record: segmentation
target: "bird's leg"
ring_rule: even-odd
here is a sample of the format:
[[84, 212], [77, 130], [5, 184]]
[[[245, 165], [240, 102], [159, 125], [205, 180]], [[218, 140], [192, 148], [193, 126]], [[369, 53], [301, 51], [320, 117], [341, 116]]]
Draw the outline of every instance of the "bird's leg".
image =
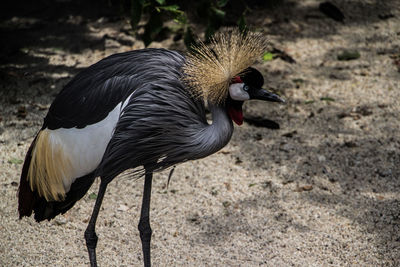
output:
[[146, 172], [144, 184], [144, 188], [142, 204], [141, 211], [140, 220], [138, 226], [139, 231], [142, 244], [143, 257], [144, 261], [144, 267], [151, 267], [150, 250], [150, 243], [151, 239], [152, 231], [149, 220], [150, 202], [151, 197], [152, 177], [153, 174], [150, 172], [148, 173]]
[[101, 181], [100, 186], [97, 197], [96, 202], [94, 206], [90, 220], [86, 230], [84, 234], [89, 255], [90, 263], [91, 267], [95, 267], [97, 266], [96, 255], [96, 251], [95, 251], [97, 243], [98, 238], [95, 232], [95, 228], [96, 222], [98, 215], [102, 202], [107, 187], [107, 183]]
[[173, 166], [171, 170], [170, 171], [167, 182], [167, 188], [168, 190], [169, 183], [173, 173], [174, 173], [175, 167], [177, 166]]

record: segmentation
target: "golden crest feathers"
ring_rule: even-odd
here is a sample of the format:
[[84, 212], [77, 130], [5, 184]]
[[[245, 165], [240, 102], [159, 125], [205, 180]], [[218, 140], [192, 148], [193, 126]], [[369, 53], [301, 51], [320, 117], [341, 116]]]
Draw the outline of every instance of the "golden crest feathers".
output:
[[183, 68], [184, 75], [183, 80], [188, 86], [192, 92], [193, 96], [201, 98], [215, 104], [223, 102], [227, 96], [230, 83], [233, 78], [255, 63], [268, 48], [268, 43], [266, 38], [260, 33], [248, 32], [244, 33], [235, 28], [229, 28], [213, 36], [208, 45], [201, 42], [198, 46], [193, 47], [193, 51], [186, 56], [186, 62]]

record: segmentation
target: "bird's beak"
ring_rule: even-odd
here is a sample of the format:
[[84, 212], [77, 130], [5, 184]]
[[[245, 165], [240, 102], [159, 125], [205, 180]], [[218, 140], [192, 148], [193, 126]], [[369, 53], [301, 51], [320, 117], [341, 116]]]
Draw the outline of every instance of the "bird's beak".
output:
[[252, 92], [250, 96], [251, 99], [257, 99], [267, 101], [278, 102], [282, 103], [286, 103], [286, 101], [278, 95], [267, 90], [262, 88], [258, 89], [256, 89], [252, 90]]

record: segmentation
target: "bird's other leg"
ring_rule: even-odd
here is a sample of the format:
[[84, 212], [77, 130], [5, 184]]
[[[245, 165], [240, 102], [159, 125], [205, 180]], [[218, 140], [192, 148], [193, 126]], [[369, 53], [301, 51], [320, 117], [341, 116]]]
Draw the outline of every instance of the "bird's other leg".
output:
[[108, 183], [101, 181], [100, 186], [95, 204], [92, 213], [89, 223], [86, 230], [84, 234], [89, 255], [90, 263], [91, 267], [95, 267], [97, 266], [96, 255], [96, 251], [95, 251], [97, 243], [98, 238], [95, 232], [95, 227], [97, 218]]
[[151, 239], [152, 231], [149, 220], [150, 202], [151, 196], [152, 178], [153, 174], [150, 172], [146, 172], [145, 176], [143, 196], [140, 219], [138, 226], [139, 231], [142, 244], [143, 258], [145, 267], [151, 267], [150, 248], [150, 243]]

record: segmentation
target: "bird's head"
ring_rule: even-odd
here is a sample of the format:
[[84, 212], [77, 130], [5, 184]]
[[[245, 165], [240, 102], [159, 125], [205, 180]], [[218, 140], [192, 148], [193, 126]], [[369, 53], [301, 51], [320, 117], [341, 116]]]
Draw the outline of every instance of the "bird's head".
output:
[[262, 33], [253, 32], [247, 31], [243, 32], [233, 28], [229, 28], [213, 36], [209, 44], [201, 43], [193, 48], [186, 58], [186, 62], [183, 67], [183, 80], [195, 98], [202, 98], [210, 104], [217, 105], [225, 105], [229, 115], [236, 124], [241, 125], [243, 122], [242, 106], [245, 100], [256, 99], [277, 102], [284, 102], [284, 100], [277, 95], [262, 88], [264, 81], [263, 77], [260, 72], [251, 67], [263, 54], [268, 49], [269, 43]]
[[243, 117], [242, 106], [244, 101], [254, 99], [276, 102], [286, 102], [281, 97], [267, 90], [262, 88], [264, 81], [262, 74], [257, 70], [253, 68], [249, 67], [241, 74], [233, 78], [229, 87], [228, 96], [226, 101], [226, 105], [228, 113], [230, 117], [236, 124], [241, 125], [243, 122]]

